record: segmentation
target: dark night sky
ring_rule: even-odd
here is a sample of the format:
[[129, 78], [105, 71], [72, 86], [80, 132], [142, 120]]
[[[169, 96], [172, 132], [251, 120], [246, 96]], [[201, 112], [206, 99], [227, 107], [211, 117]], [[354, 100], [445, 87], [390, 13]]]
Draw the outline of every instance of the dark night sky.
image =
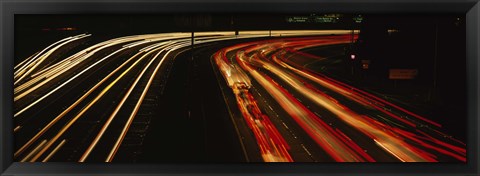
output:
[[91, 32], [128, 33], [151, 33], [173, 31], [192, 31], [191, 23], [188, 22], [193, 19], [194, 31], [211, 31], [240, 29], [245, 30], [272, 29], [328, 29], [333, 28], [337, 29], [346, 28], [350, 29], [350, 26], [342, 23], [336, 24], [316, 24], [288, 23], [284, 18], [292, 15], [309, 16], [311, 14], [287, 14], [283, 15], [261, 14], [164, 14], [156, 15], [18, 15], [15, 17], [17, 30], [35, 30], [39, 28], [74, 27], [80, 30]]

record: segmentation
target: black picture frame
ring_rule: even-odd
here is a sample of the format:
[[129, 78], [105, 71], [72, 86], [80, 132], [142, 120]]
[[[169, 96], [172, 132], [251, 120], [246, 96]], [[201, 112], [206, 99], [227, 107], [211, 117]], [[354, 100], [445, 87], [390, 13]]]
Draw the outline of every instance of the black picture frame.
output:
[[[479, 0], [259, 0], [255, 1], [229, 0], [224, 1], [214, 0], [109, 0], [36, 0], [0, 0], [0, 52], [1, 56], [0, 63], [0, 129], [0, 172], [2, 176], [25, 175], [246, 175], [253, 176], [260, 175], [264, 176], [275, 175], [317, 175], [366, 175], [370, 176], [383, 175], [400, 176], [413, 174], [417, 176], [424, 175], [455, 175], [470, 176], [479, 175], [480, 136], [479, 129], [479, 78], [480, 8]], [[14, 42], [14, 14], [123, 14], [178, 13], [197, 13], [209, 12], [252, 13], [259, 12], [270, 13], [279, 12], [296, 13], [313, 11], [318, 12], [363, 13], [466, 13], [466, 19], [467, 48], [468, 128], [467, 163], [320, 163], [259, 163], [237, 164], [140, 164], [74, 163], [25, 163], [13, 162], [13, 128], [12, 119]]]

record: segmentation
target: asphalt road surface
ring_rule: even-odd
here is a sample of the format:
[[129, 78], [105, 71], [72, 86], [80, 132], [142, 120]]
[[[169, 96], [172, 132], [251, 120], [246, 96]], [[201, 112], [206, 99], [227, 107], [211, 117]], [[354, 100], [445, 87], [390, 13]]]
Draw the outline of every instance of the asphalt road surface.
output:
[[[70, 161], [75, 162], [215, 162], [418, 162], [466, 161], [465, 144], [442, 131], [441, 125], [423, 116], [355, 87], [306, 67], [304, 63], [320, 61], [334, 62], [333, 58], [344, 54], [340, 48], [352, 41], [349, 31], [277, 31], [271, 36], [254, 32], [236, 36], [226, 32], [212, 32], [196, 33], [193, 46], [189, 33], [172, 33], [131, 36], [111, 39], [79, 50], [78, 45], [95, 35], [84, 34], [65, 38], [32, 55], [15, 66], [14, 83], [15, 161], [26, 162]], [[321, 55], [307, 54], [304, 49], [324, 50]]]

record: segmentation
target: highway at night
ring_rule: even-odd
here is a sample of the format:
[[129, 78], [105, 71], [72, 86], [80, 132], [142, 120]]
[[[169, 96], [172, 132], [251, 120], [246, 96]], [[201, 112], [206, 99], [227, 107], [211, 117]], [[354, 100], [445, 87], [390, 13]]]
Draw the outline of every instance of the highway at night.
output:
[[122, 162], [134, 160], [138, 162], [159, 161], [300, 162], [466, 162], [466, 144], [445, 131], [442, 125], [430, 117], [364, 89], [353, 85], [325, 72], [307, 66], [312, 63], [337, 62], [347, 58], [344, 48], [358, 38], [358, 30], [276, 30], [270, 31], [210, 32], [195, 32], [193, 42], [190, 33], [164, 33], [127, 36], [94, 43], [89, 42], [96, 34], [81, 34], [58, 40], [15, 65], [14, 71], [14, 130], [15, 140], [14, 157], [16, 161], [29, 162], [67, 161], [76, 162]]

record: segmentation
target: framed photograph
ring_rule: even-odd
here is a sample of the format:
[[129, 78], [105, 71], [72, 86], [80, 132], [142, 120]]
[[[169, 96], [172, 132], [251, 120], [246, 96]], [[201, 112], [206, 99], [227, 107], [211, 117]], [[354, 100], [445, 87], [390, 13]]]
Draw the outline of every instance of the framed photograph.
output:
[[277, 175], [446, 175], [471, 176], [479, 174], [479, 109], [478, 83], [479, 77], [479, 1], [438, 0], [434, 1], [291, 1], [122, 1], [5, 1], [0, 2], [1, 15], [0, 76], [2, 84], [0, 95], [1, 130], [0, 163], [2, 175]]

